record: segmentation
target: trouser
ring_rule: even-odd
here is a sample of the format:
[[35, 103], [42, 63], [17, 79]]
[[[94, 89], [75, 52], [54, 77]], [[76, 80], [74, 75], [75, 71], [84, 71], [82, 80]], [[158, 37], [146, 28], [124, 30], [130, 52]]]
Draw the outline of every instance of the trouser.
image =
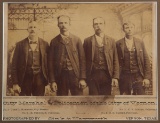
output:
[[122, 95], [143, 95], [145, 94], [144, 91], [143, 82], [142, 84], [143, 79], [142, 74], [141, 76], [140, 72], [135, 73], [131, 73], [123, 71], [122, 70], [120, 77], [119, 83], [120, 93]]
[[40, 72], [34, 75], [33, 72], [27, 72], [25, 75], [23, 83], [22, 83], [20, 96], [32, 96], [30, 95], [35, 96], [44, 96], [45, 90], [45, 85], [46, 81], [42, 73], [43, 72]]
[[83, 91], [80, 87], [79, 89], [79, 81], [77, 77], [76, 78], [75, 74], [73, 70], [63, 70], [62, 69], [61, 74], [58, 79], [57, 82], [58, 89], [57, 94], [59, 96], [67, 96], [69, 93], [69, 89], [71, 94], [72, 95], [76, 96], [80, 95], [83, 95]]
[[109, 74], [106, 70], [100, 69], [96, 69], [98, 70], [93, 70], [89, 79], [88, 80], [89, 91], [89, 95], [111, 95], [111, 82], [112, 80]]

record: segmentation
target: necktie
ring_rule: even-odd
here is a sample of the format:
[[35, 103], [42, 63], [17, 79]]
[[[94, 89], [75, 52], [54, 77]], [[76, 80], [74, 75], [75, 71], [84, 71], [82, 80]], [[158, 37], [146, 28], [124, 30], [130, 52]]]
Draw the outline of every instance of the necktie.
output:
[[97, 37], [97, 42], [100, 47], [104, 46], [103, 45], [103, 38], [101, 37]]
[[64, 38], [65, 43], [67, 44], [69, 42], [69, 38], [70, 37], [66, 36]]
[[35, 51], [38, 43], [37, 41], [30, 41], [29, 43], [32, 50], [33, 51]]
[[37, 41], [30, 41], [30, 44], [37, 44]]

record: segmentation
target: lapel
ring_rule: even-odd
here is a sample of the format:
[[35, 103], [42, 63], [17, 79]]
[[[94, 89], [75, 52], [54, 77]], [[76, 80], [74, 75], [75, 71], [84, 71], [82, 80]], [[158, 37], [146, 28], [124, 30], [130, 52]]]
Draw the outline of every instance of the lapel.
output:
[[[109, 43], [109, 39], [105, 34], [104, 39], [104, 52], [107, 64], [108, 68], [111, 66], [109, 66], [109, 62], [111, 59], [109, 57], [109, 51], [111, 48], [111, 43]], [[110, 60], [109, 61], [109, 59], [110, 59]]]
[[125, 43], [124, 45], [125, 41], [125, 38], [123, 38], [120, 43], [120, 47], [122, 52], [122, 56], [124, 59], [124, 49]]
[[63, 39], [59, 33], [58, 40], [62, 45], [60, 45], [60, 51], [63, 52], [64, 52], [65, 49], [62, 47], [66, 47], [66, 49], [70, 58], [71, 58], [71, 55], [69, 54], [72, 54], [73, 48], [72, 44], [73, 45], [72, 43], [73, 37], [71, 33], [69, 33], [69, 38], [68, 36], [69, 39], [67, 44]]
[[69, 35], [69, 42], [66, 44], [65, 42], [65, 46], [70, 48], [67, 49], [71, 51], [70, 52], [77, 50], [76, 48], [75, 50], [76, 46], [74, 42], [74, 40], [77, 40], [75, 39], [74, 38], [74, 34], [73, 36], [70, 32]]
[[26, 64], [27, 64], [28, 59], [28, 55], [29, 45], [29, 39], [27, 37], [24, 41], [23, 48], [24, 46], [24, 52]]
[[110, 50], [110, 44], [109, 43], [108, 38], [105, 34], [104, 39], [104, 50], [105, 54], [109, 52], [108, 51]]
[[96, 38], [94, 34], [91, 38], [92, 51], [92, 61], [94, 57], [95, 47]]
[[42, 57], [43, 60], [43, 58], [45, 53], [45, 49], [42, 41], [39, 37], [38, 39], [39, 45], [39, 50]]
[[64, 41], [60, 34], [59, 34], [58, 38], [60, 43], [64, 44], [65, 45], [71, 43], [72, 38], [72, 34], [70, 32], [69, 37], [69, 42], [67, 43]]
[[137, 56], [139, 56], [139, 54], [142, 50], [140, 43], [139, 45], [139, 41], [137, 41], [134, 37], [133, 39], [135, 46], [135, 48], [137, 52]]
[[69, 40], [68, 44], [67, 42], [68, 46], [72, 47], [72, 43], [73, 37], [71, 33], [69, 33]]
[[65, 41], [64, 43], [63, 39], [59, 33], [58, 38], [60, 43], [65, 44]]

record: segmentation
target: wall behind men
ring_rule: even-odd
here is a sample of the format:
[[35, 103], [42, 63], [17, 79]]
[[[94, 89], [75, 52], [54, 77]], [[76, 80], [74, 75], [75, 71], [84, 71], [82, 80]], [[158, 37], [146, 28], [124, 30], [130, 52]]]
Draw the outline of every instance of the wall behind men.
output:
[[[60, 15], [67, 15], [71, 17], [71, 28], [70, 32], [78, 36], [82, 40], [82, 44], [85, 38], [94, 34], [93, 25], [93, 18], [98, 17], [103, 17], [105, 21], [105, 33], [109, 36], [115, 39], [115, 42], [125, 36], [124, 35], [122, 28], [123, 21], [124, 22], [130, 21], [134, 23], [136, 28], [136, 34], [135, 36], [143, 40], [145, 40], [145, 43], [147, 47], [149, 53], [153, 51], [151, 47], [153, 42], [152, 31], [152, 20], [153, 22], [152, 13], [153, 13], [152, 8], [152, 4], [139, 4], [135, 3], [131, 4], [127, 3], [107, 3], [99, 4], [95, 3], [95, 4], [91, 3], [81, 4], [83, 3], [75, 4], [45, 4], [41, 3], [36, 6], [30, 3], [26, 4], [20, 4], [16, 3], [18, 4], [10, 4], [9, 7], [16, 8], [41, 8], [45, 9], [46, 8], [54, 8], [57, 6], [62, 9], [58, 9], [54, 14], [53, 17], [47, 17], [47, 13], [42, 17], [43, 16], [39, 17], [36, 18], [39, 24], [40, 31], [39, 36], [45, 40], [49, 43], [50, 43], [51, 39], [55, 37], [55, 36], [59, 34], [59, 29], [57, 26], [57, 17]], [[27, 30], [15, 29], [13, 30], [8, 30], [8, 50], [13, 49], [16, 43], [17, 42], [27, 37], [29, 35], [28, 34]], [[15, 18], [14, 23], [17, 28], [20, 28], [27, 29], [28, 23], [28, 21], [20, 20], [16, 19]], [[143, 30], [146, 29], [147, 31]]]
[[[54, 18], [41, 19], [41, 18], [38, 19], [39, 23], [40, 31], [41, 29], [40, 34], [39, 36], [46, 40], [48, 42], [58, 34], [59, 34], [59, 29], [57, 26], [57, 17], [60, 15], [67, 15], [71, 17], [71, 32], [81, 38], [81, 39], [83, 43], [84, 38], [85, 38], [94, 34], [94, 31], [92, 26], [93, 22], [93, 18], [98, 17], [102, 17], [105, 19], [106, 23], [105, 33], [110, 36], [114, 38], [116, 40], [122, 37], [123, 35], [123, 33], [121, 29], [121, 25], [120, 21], [114, 12], [110, 9], [108, 4], [105, 5], [101, 4], [78, 4], [78, 8], [76, 9], [72, 9], [62, 10], [56, 13]], [[28, 36], [28, 32], [25, 30], [9, 30], [8, 33], [8, 39], [9, 47], [13, 45], [18, 41], [19, 41], [27, 36]], [[27, 26], [27, 24], [24, 24], [24, 22], [20, 21], [18, 21], [18, 24], [22, 26]], [[27, 23], [27, 21], [25, 22], [26, 23]]]

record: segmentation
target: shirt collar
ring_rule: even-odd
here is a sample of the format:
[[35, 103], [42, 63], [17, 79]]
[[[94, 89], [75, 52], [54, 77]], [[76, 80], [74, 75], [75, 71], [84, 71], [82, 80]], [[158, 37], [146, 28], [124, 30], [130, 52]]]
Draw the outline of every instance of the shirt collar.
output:
[[[28, 37], [29, 42], [30, 44], [31, 40], [32, 42], [33, 40], [32, 40]], [[38, 41], [38, 38], [37, 36], [36, 40], [34, 40], [34, 41], [39, 42]]]
[[129, 43], [133, 42], [133, 38], [131, 39], [129, 39], [125, 37], [125, 41]]
[[69, 33], [68, 31], [67, 35], [64, 35], [60, 33], [60, 34], [63, 39], [69, 37]]
[[100, 46], [101, 48], [104, 44], [104, 40], [103, 42], [104, 35], [99, 36], [95, 34], [96, 41], [98, 45], [98, 48]]
[[103, 39], [104, 38], [104, 34], [103, 34], [100, 36], [99, 36], [95, 34], [95, 37], [99, 39]]

